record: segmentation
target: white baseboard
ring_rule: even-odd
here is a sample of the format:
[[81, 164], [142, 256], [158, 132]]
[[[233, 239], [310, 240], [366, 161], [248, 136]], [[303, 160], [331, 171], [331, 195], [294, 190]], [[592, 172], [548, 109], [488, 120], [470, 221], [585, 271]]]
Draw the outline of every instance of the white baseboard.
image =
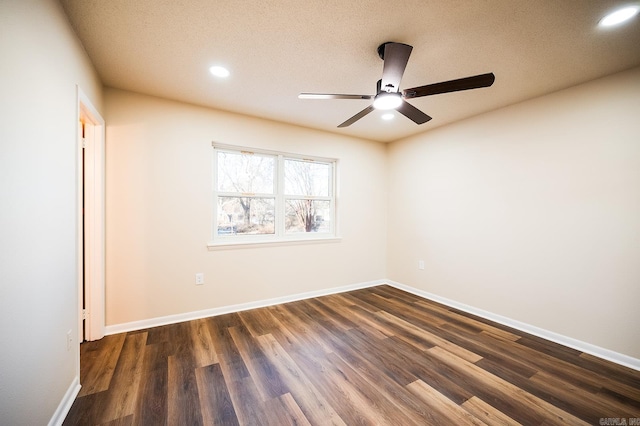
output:
[[513, 328], [580, 351], [636, 370], [640, 371], [640, 359], [623, 354], [582, 341], [547, 330], [464, 304], [406, 285], [389, 280], [383, 280], [389, 285], [413, 294], [460, 310]]
[[610, 361], [640, 371], [640, 359], [629, 356], [522, 322], [452, 300], [403, 284], [386, 279], [379, 280], [285, 296], [258, 301], [178, 314], [107, 326], [106, 335], [132, 331], [231, 313], [296, 301], [386, 284], [408, 292], [423, 298], [428, 299], [513, 328]]
[[48, 424], [50, 426], [61, 426], [63, 423], [73, 403], [81, 388], [79, 381], [79, 377], [76, 376], [69, 387], [55, 412]]
[[226, 314], [291, 302], [360, 289], [385, 284], [386, 279], [367, 282], [308, 292], [257, 301], [203, 310], [171, 315], [107, 326], [105, 335], [108, 335], [144, 329], [159, 326]]

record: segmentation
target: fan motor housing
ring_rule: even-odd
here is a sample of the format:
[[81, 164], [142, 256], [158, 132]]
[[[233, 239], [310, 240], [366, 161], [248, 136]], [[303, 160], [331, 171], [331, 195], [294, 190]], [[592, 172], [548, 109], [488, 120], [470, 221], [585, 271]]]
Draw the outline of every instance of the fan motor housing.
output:
[[380, 59], [384, 60], [384, 56], [385, 46], [389, 43], [394, 43], [392, 42], [385, 42], [378, 46], [377, 50], [378, 56], [379, 54]]
[[403, 43], [400, 43], [388, 41], [389, 42], [385, 42], [378, 46], [377, 51], [379, 57], [383, 60], [384, 60], [384, 58], [385, 46], [388, 44], [401, 44], [406, 46], [410, 46]]

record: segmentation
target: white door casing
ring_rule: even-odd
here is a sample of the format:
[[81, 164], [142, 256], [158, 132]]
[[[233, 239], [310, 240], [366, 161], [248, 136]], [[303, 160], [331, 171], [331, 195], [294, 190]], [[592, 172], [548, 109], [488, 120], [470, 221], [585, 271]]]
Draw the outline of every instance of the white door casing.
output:
[[[80, 342], [84, 340], [91, 341], [101, 339], [105, 333], [105, 122], [85, 94], [78, 88], [78, 178], [78, 285], [79, 303], [78, 310]], [[83, 313], [83, 297], [85, 301], [85, 319], [84, 336], [82, 327]], [[84, 194], [84, 221], [82, 198]], [[84, 157], [82, 152], [84, 144]], [[84, 180], [82, 175], [84, 167]]]

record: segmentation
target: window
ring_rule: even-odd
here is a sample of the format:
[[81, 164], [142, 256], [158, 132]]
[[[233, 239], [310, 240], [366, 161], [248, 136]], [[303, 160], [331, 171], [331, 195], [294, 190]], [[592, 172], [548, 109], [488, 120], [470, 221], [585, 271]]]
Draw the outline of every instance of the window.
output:
[[214, 186], [214, 202], [213, 245], [331, 238], [335, 237], [336, 210], [335, 189], [336, 160], [305, 157], [282, 153], [243, 149], [214, 144]]

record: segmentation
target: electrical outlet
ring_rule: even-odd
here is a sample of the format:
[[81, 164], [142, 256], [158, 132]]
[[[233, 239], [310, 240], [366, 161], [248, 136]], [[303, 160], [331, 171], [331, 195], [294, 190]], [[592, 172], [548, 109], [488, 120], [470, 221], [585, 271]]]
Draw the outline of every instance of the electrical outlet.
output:
[[67, 350], [70, 351], [72, 346], [72, 330], [69, 330], [67, 333]]
[[202, 273], [196, 273], [195, 276], [195, 284], [198, 285], [203, 285], [204, 283], [204, 274]]
[[418, 263], [418, 268], [419, 270], [423, 270], [425, 269], [425, 265], [424, 260], [419, 260]]

